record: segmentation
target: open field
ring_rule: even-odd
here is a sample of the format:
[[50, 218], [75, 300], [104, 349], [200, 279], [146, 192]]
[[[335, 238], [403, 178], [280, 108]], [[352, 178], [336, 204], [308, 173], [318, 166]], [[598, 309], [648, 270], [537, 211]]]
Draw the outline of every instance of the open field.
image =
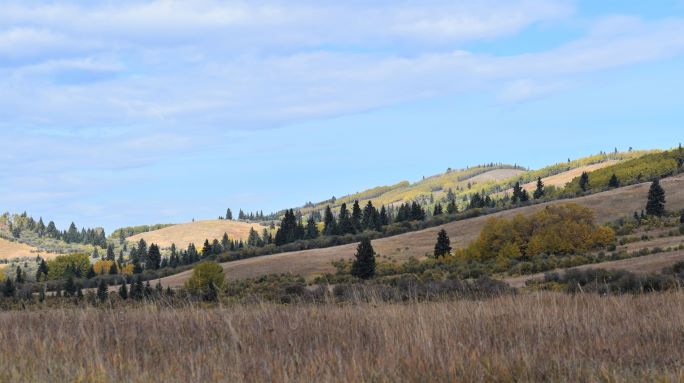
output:
[[525, 172], [524, 170], [516, 169], [494, 169], [467, 179], [462, 182], [465, 183], [479, 183], [493, 181], [503, 181], [514, 177]]
[[382, 303], [336, 305], [330, 304], [281, 306], [269, 304], [243, 305], [212, 309], [193, 307], [174, 309], [148, 305], [141, 308], [119, 309], [72, 308], [57, 310], [1, 312], [0, 318], [0, 381], [35, 382], [85, 381], [106, 382], [238, 382], [269, 381], [292, 382], [382, 382], [405, 381], [437, 382], [450, 381], [486, 382], [497, 381], [679, 381], [684, 378], [684, 341], [684, 292], [670, 292], [636, 296], [571, 295], [540, 293], [505, 296], [482, 301], [463, 300], [433, 303], [386, 304]]
[[[373, 241], [373, 245], [377, 253], [397, 262], [405, 261], [410, 257], [420, 258], [433, 251], [437, 233], [442, 227], [447, 231], [451, 239], [453, 247], [463, 247], [476, 238], [487, 219], [492, 216], [511, 217], [517, 214], [531, 214], [551, 204], [560, 204], [573, 202], [593, 209], [599, 222], [607, 222], [624, 217], [630, 217], [634, 211], [641, 211], [645, 204], [650, 183], [642, 183], [574, 199], [556, 201], [504, 211], [491, 215], [453, 222], [437, 227], [380, 239]], [[343, 258], [351, 259], [356, 251], [356, 243], [343, 246], [270, 255], [241, 260], [222, 264], [228, 279], [237, 279], [273, 273], [284, 273], [288, 272], [309, 276], [335, 271], [330, 262]], [[667, 208], [673, 210], [684, 209], [684, 175], [674, 177], [664, 179], [660, 182], [667, 192]], [[172, 286], [181, 286], [191, 273], [185, 272], [162, 279], [162, 284]]]
[[207, 220], [175, 225], [154, 231], [142, 233], [126, 239], [130, 242], [137, 242], [143, 237], [148, 244], [154, 243], [163, 248], [169, 248], [173, 242], [180, 249], [186, 248], [190, 243], [194, 243], [199, 249], [207, 238], [210, 242], [215, 239], [220, 240], [226, 232], [231, 239], [241, 239], [246, 240], [252, 227], [261, 234], [264, 227], [257, 223], [250, 223], [232, 220]]
[[17, 242], [13, 242], [0, 238], [0, 259], [29, 258], [34, 258], [39, 255], [44, 258], [48, 258], [53, 257], [59, 255], [52, 253], [42, 252], [35, 248], [25, 244]]

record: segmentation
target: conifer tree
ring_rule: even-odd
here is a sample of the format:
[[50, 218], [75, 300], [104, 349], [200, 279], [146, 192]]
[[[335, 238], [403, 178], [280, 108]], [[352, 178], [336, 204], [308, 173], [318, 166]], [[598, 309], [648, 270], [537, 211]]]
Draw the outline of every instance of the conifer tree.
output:
[[434, 257], [439, 257], [449, 255], [451, 251], [450, 240], [446, 231], [443, 229], [438, 232], [437, 241], [435, 245], [434, 252]]
[[106, 259], [111, 261], [115, 261], [115, 255], [114, 248], [112, 244], [108, 244], [107, 248]]
[[103, 303], [107, 300], [108, 296], [108, 289], [107, 285], [104, 280], [105, 279], [100, 279], [97, 290], [97, 296], [99, 300]]
[[665, 192], [657, 179], [653, 181], [649, 190], [647, 203], [646, 208], [646, 213], [649, 215], [657, 216], [659, 217], [665, 215]]
[[450, 199], [447, 205], [447, 213], [450, 214], [456, 214], [458, 211], [455, 200], [454, 199]]
[[147, 269], [156, 270], [160, 268], [161, 260], [161, 255], [159, 247], [153, 243], [149, 248], [146, 266]]
[[433, 211], [433, 216], [437, 216], [443, 214], [443, 213], [442, 205], [439, 203], [436, 204], [435, 205]]
[[307, 221], [306, 231], [305, 236], [306, 239], [313, 239], [317, 238], [319, 234], [317, 225], [314, 219], [313, 215], [314, 214], [310, 215]]
[[49, 270], [47, 264], [44, 259], [41, 259], [41, 262], [38, 268], [37, 273], [36, 280], [39, 281], [41, 280], [41, 275], [44, 275], [44, 279], [47, 280], [48, 272]]
[[6, 297], [14, 297], [14, 296], [16, 292], [16, 288], [11, 278], [7, 277], [3, 286], [3, 296]]
[[329, 205], [327, 205], [325, 209], [324, 216], [324, 224], [323, 235], [337, 235], [337, 226], [335, 218]]
[[233, 218], [232, 212], [230, 208], [228, 208], [226, 212], [226, 214], [225, 219], [228, 220], [232, 220]]
[[529, 196], [528, 191], [523, 189], [520, 195], [520, 202], [528, 202], [529, 200]]
[[339, 234], [354, 234], [355, 232], [354, 226], [350, 216], [345, 202], [341, 204], [340, 211], [338, 218], [338, 230]]
[[355, 255], [355, 259], [352, 265], [351, 274], [356, 277], [363, 279], [367, 279], [372, 278], [375, 274], [375, 252], [371, 244], [370, 239], [364, 237], [359, 244]]
[[374, 230], [379, 231], [381, 226], [380, 222], [380, 218], [379, 214], [377, 210], [373, 205], [371, 201], [368, 201], [363, 210], [361, 225], [364, 230]]
[[544, 185], [542, 181], [541, 177], [538, 177], [536, 188], [533, 194], [533, 198], [536, 200], [541, 199], [545, 194]]
[[354, 227], [354, 232], [359, 232], [363, 231], [362, 222], [362, 213], [358, 200], [355, 200], [352, 209], [351, 219], [353, 228]]
[[94, 269], [93, 265], [90, 265], [88, 270], [86, 276], [87, 279], [91, 279], [95, 277], [97, 275]]
[[130, 293], [130, 297], [135, 300], [142, 300], [144, 296], [144, 287], [142, 279], [139, 275], [134, 280], [131, 285]]
[[209, 239], [205, 239], [202, 250], [202, 256], [205, 257], [211, 256], [213, 252], [213, 248], [208, 240]]
[[112, 262], [111, 267], [110, 265], [109, 273], [110, 275], [114, 275], [118, 274], [118, 270], [116, 262]]
[[126, 279], [124, 278], [121, 285], [119, 289], [119, 294], [120, 298], [124, 300], [128, 299], [128, 291]]
[[20, 284], [25, 282], [25, 279], [23, 275], [22, 270], [20, 266], [17, 266], [16, 271], [15, 283]]
[[379, 214], [379, 223], [380, 227], [389, 225], [389, 215], [387, 212], [387, 210], [384, 205], [382, 205]]
[[[230, 250], [230, 240], [226, 232], [224, 232], [221, 242], [221, 244], [222, 248], [226, 251]], [[174, 249], [172, 247], [172, 255]]]
[[413, 220], [420, 221], [424, 220], [426, 215], [424, 210], [423, 209], [417, 202], [413, 201], [411, 205], [410, 212], [410, 219]]
[[586, 192], [589, 188], [590, 186], [589, 175], [587, 172], [583, 172], [580, 177], [579, 181], [579, 185], [583, 192]]
[[512, 204], [516, 204], [520, 202], [521, 200], [523, 189], [520, 184], [520, 182], [516, 182], [513, 188], [513, 194], [512, 192], [511, 202]]
[[620, 186], [620, 182], [618, 178], [615, 173], [613, 173], [609, 181], [608, 186], [611, 188], [617, 188]]

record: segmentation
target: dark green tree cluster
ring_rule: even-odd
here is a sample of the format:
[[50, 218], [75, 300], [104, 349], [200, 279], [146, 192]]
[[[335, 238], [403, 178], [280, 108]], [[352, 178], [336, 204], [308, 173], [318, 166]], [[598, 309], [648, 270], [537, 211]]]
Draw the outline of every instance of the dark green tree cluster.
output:
[[106, 240], [105, 231], [101, 228], [92, 229], [90, 228], [83, 228], [79, 230], [73, 222], [71, 224], [68, 230], [62, 231], [58, 230], [54, 222], [50, 221], [46, 227], [41, 216], [37, 222], [25, 212], [21, 214], [13, 216], [9, 223], [9, 230], [15, 238], [19, 238], [22, 231], [32, 231], [40, 237], [45, 237], [64, 241], [68, 243], [77, 243], [88, 244], [105, 248], [107, 244]]
[[620, 187], [620, 181], [614, 172], [609, 180], [608, 186], [611, 188], [616, 188]]
[[405, 203], [398, 208], [397, 213], [395, 219], [396, 222], [417, 221], [421, 221], [425, 219], [426, 215], [424, 210], [417, 202], [413, 201], [411, 204]]
[[580, 177], [579, 181], [579, 185], [582, 191], [585, 192], [590, 188], [590, 184], [589, 175], [587, 172], [583, 172]]
[[277, 246], [279, 246], [299, 240], [304, 239], [305, 231], [302, 221], [297, 219], [293, 210], [293, 208], [285, 211], [284, 217], [281, 221], [280, 226], [275, 235], [274, 242]]
[[545, 190], [543, 181], [542, 181], [541, 177], [538, 177], [536, 188], [533, 194], [533, 198], [536, 200], [543, 198], [545, 194]]
[[468, 207], [472, 209], [476, 208], [495, 207], [495, 202], [488, 196], [481, 196], [485, 193], [482, 191], [482, 195], [477, 192], [471, 197]]
[[528, 201], [529, 201], [529, 195], [527, 191], [521, 186], [520, 182], [516, 182], [513, 188], [513, 192], [511, 198], [511, 203], [513, 204], [524, 203]]

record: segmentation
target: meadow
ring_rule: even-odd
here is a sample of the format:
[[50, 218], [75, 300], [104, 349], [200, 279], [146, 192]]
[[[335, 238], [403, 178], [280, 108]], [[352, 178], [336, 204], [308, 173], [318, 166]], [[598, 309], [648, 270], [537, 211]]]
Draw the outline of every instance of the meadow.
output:
[[532, 381], [676, 381], [684, 379], [684, 341], [684, 291], [643, 295], [600, 296], [596, 294], [571, 295], [546, 292], [504, 295], [487, 299], [394, 304], [371, 300], [366, 302], [280, 305], [268, 303], [242, 304], [210, 307], [191, 304], [179, 309], [147, 303], [135, 308], [67, 308], [1, 312], [0, 320], [0, 381], [42, 382], [77, 381], [102, 382], [249, 382], [253, 381], [316, 382], [367, 381], [383, 382], [406, 381], [436, 382], [449, 381], [487, 382]]

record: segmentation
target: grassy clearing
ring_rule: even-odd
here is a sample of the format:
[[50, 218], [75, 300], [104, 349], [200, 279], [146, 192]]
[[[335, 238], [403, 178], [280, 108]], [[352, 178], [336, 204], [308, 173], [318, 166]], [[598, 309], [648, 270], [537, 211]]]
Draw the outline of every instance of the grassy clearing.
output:
[[23, 243], [9, 241], [0, 237], [0, 259], [5, 260], [9, 260], [17, 258], [23, 258], [32, 259], [39, 255], [44, 258], [51, 258], [60, 254], [48, 253]]
[[260, 235], [264, 228], [261, 224], [244, 222], [231, 220], [207, 220], [175, 225], [153, 231], [142, 233], [128, 238], [127, 241], [132, 242], [137, 242], [143, 237], [148, 244], [154, 243], [163, 248], [169, 248], [173, 242], [180, 249], [186, 249], [189, 243], [193, 243], [200, 249], [203, 243], [207, 238], [210, 242], [216, 239], [220, 241], [225, 232], [230, 238], [236, 240], [246, 240], [249, 234], [250, 229], [254, 228]]
[[684, 292], [671, 292], [636, 296], [565, 295], [554, 293], [540, 293], [498, 297], [487, 300], [397, 304], [373, 303], [337, 305], [330, 304], [285, 306], [268, 304], [242, 305], [212, 309], [193, 307], [174, 309], [148, 305], [126, 311], [74, 308], [0, 313], [0, 380], [30, 382], [60, 381], [135, 382], [269, 381], [298, 382], [379, 381], [465, 381], [480, 382], [503, 381], [676, 381], [684, 379], [684, 343], [680, 340], [684, 329]]

